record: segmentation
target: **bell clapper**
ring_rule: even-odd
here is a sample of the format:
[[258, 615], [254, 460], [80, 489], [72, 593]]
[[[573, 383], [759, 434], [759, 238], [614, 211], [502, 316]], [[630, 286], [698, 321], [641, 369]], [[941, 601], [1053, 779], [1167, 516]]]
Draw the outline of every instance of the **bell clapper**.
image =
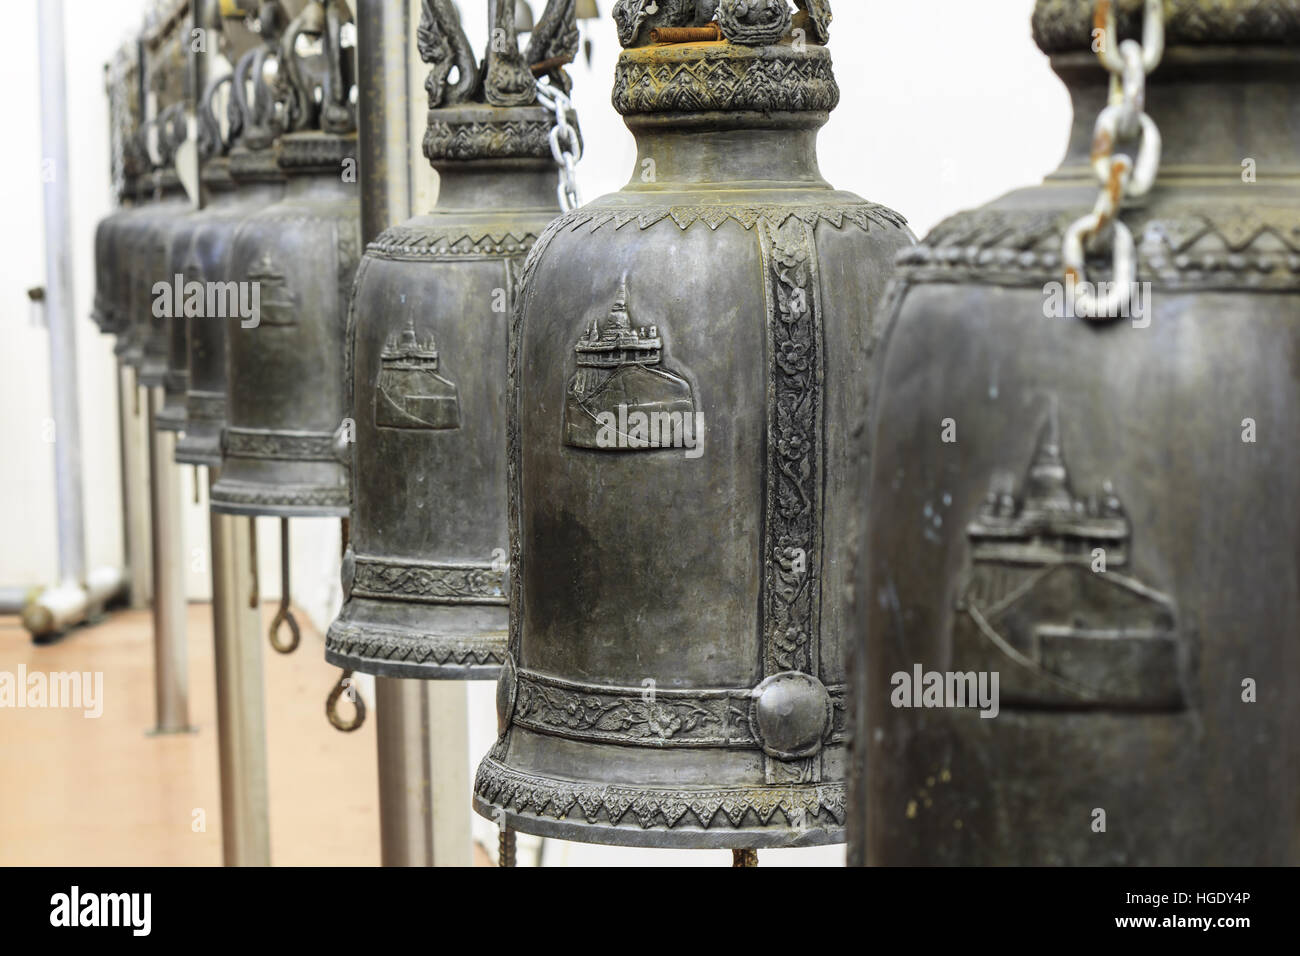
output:
[[[300, 629], [290, 607], [290, 578], [289, 523], [287, 518], [281, 518], [280, 525], [281, 549], [281, 594], [279, 607], [269, 629], [269, 639], [273, 649], [282, 654], [288, 654], [296, 650], [300, 642]], [[281, 643], [278, 636], [281, 625], [287, 623], [292, 636], [288, 643]]]
[[[345, 670], [327, 698], [326, 705], [326, 714], [330, 723], [341, 732], [348, 733], [355, 731], [363, 725], [366, 715], [366, 710], [363, 698], [355, 692], [352, 680], [353, 670]], [[350, 721], [344, 720], [339, 713], [338, 708], [339, 701], [346, 694], [354, 708], [354, 716]]]
[[733, 849], [733, 868], [752, 868], [758, 866], [758, 854], [756, 849]]

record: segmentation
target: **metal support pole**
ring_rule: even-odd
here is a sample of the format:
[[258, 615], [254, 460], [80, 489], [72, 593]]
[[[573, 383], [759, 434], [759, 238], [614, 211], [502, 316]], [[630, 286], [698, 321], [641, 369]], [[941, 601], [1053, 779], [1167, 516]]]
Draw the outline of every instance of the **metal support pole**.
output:
[[410, 156], [413, 142], [407, 104], [410, 88], [408, 33], [411, 12], [409, 0], [357, 0], [358, 17], [359, 135], [361, 186], [361, 219], [363, 240], [370, 242], [386, 229], [410, 217], [413, 199]]
[[[256, 569], [253, 562], [249, 519], [210, 512], [210, 543], [212, 572], [214, 652], [221, 796], [223, 859], [226, 866], [270, 866], [268, 774], [264, 688], [259, 610], [252, 599]], [[217, 477], [214, 468], [208, 471], [209, 492]]]
[[163, 405], [164, 393], [161, 387], [147, 388], [151, 486], [152, 546], [154, 589], [153, 609], [155, 666], [156, 734], [190, 732], [188, 709], [188, 651], [186, 639], [186, 604], [179, 472], [174, 460], [176, 433], [156, 428], [156, 418]]
[[467, 753], [467, 696], [464, 682], [435, 682], [376, 678], [376, 711], [380, 797], [381, 861], [383, 866], [470, 866], [472, 861], [468, 795], [470, 787]]
[[119, 403], [121, 423], [120, 433], [123, 507], [123, 531], [130, 603], [132, 609], [142, 609], [149, 606], [152, 600], [152, 551], [150, 530], [149, 477], [146, 416], [141, 414], [141, 405], [134, 370], [119, 361]]
[[54, 446], [60, 585], [84, 585], [86, 576], [84, 542], [84, 509], [82, 495], [82, 469], [77, 391], [77, 372], [71, 244], [63, 0], [43, 0], [38, 6], [41, 93], [46, 273], [46, 313], [50, 338], [52, 409], [55, 426]]

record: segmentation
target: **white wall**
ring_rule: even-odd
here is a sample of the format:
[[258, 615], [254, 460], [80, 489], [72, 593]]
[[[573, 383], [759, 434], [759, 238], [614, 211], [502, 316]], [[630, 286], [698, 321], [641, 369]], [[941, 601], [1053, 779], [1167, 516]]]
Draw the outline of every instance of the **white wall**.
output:
[[[1068, 98], [1029, 36], [1030, 0], [906, 0], [836, 0], [832, 43], [843, 100], [821, 138], [821, 165], [828, 181], [903, 212], [921, 235], [945, 216], [1041, 178], [1062, 156], [1070, 118]], [[0, 586], [36, 585], [52, 581], [56, 568], [52, 449], [41, 437], [49, 411], [48, 362], [45, 331], [29, 326], [26, 288], [44, 283], [36, 0], [12, 0], [5, 4], [9, 42], [0, 63], [0, 89], [8, 91], [9, 135], [0, 159], [0, 318], [5, 340], [0, 364]], [[95, 223], [110, 210], [106, 101], [102, 91], [102, 65], [142, 18], [144, 0], [66, 0], [72, 203], [88, 559], [90, 566], [120, 563], [121, 541], [114, 374], [111, 346], [88, 321], [93, 285], [91, 256]], [[596, 44], [593, 67], [575, 67], [575, 90], [587, 151], [579, 168], [582, 193], [589, 199], [618, 188], [630, 177], [635, 154], [632, 139], [611, 107], [609, 94], [618, 45], [609, 19], [584, 26]], [[323, 627], [339, 606], [337, 521], [295, 521], [294, 599]], [[669, 865], [717, 865], [718, 854], [614, 850], [550, 842], [547, 863], [628, 862]], [[205, 507], [187, 505], [187, 547], [199, 551], [188, 578], [192, 598], [207, 597]], [[474, 686], [470, 693], [473, 757], [486, 750], [495, 732], [491, 686]], [[278, 595], [278, 532], [273, 521], [260, 521], [263, 593]], [[767, 863], [836, 862], [842, 850], [764, 853]], [[477, 47], [486, 32], [478, 0], [461, 0]], [[598, 0], [607, 15], [613, 0]]]

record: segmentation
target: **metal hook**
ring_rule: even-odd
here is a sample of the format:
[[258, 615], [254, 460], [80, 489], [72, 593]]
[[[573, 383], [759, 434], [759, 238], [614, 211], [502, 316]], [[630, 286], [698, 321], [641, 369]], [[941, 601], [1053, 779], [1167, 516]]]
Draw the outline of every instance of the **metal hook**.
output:
[[[271, 623], [269, 631], [269, 638], [272, 648], [282, 654], [291, 654], [300, 644], [300, 629], [290, 607], [289, 527], [287, 518], [281, 518], [281, 592], [280, 603], [276, 614]], [[291, 640], [287, 643], [281, 643], [278, 637], [281, 625], [287, 624], [291, 633]]]
[[[366, 709], [363, 698], [353, 690], [351, 682], [353, 670], [342, 671], [340, 679], [329, 695], [326, 702], [326, 714], [330, 723], [341, 732], [350, 733], [360, 728], [365, 721]], [[351, 721], [346, 721], [338, 714], [338, 705], [345, 692], [354, 707], [354, 715]]]

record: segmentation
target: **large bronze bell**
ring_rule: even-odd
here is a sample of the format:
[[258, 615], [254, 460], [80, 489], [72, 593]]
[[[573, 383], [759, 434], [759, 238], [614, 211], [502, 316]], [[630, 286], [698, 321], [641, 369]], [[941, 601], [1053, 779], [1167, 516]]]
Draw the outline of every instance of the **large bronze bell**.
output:
[[[1300, 1], [1226, 3], [1195, 0], [1119, 4], [1119, 37], [1104, 25], [1094, 47], [1093, 4], [1085, 0], [1039, 0], [1033, 35], [1072, 94], [1076, 123], [1063, 165], [1042, 184], [950, 218], [900, 260], [873, 405], [874, 441], [859, 609], [849, 859], [874, 864], [1273, 865], [1300, 863], [1300, 705], [1291, 685], [1300, 669], [1300, 508], [1294, 490], [1300, 462], [1300, 209]], [[1111, 100], [1104, 66], [1120, 77]]]
[[826, 844], [844, 840], [845, 673], [841, 650], [853, 621], [847, 584], [865, 476], [857, 466], [868, 367], [867, 339], [897, 251], [913, 241], [900, 215], [829, 186], [817, 172], [816, 137], [839, 98], [827, 47], [828, 4], [800, 3], [798, 27], [785, 4], [620, 2], [613, 9], [623, 45], [612, 98], [639, 142], [637, 165], [628, 187], [557, 219], [538, 240], [522, 275], [511, 340], [508, 461], [511, 549], [511, 638], [498, 693], [501, 736], [477, 772], [475, 808], [521, 831], [608, 844], [738, 849]]
[[[359, 255], [359, 205], [356, 182], [356, 116], [349, 98], [353, 79], [352, 51], [340, 48], [340, 29], [347, 9], [334, 0], [311, 0], [283, 33], [279, 63], [287, 130], [275, 143], [277, 162], [286, 180], [284, 198], [243, 221], [233, 245], [231, 275], [257, 292], [257, 316], [227, 322], [229, 388], [228, 423], [223, 436], [223, 468], [211, 494], [212, 508], [227, 513], [282, 516], [346, 516], [349, 504], [344, 385], [345, 326], [347, 306]], [[323, 56], [305, 59], [297, 42], [304, 37], [319, 38]], [[273, 115], [257, 127], [260, 133], [277, 118]]]
[[[284, 178], [268, 142], [258, 151], [247, 146], [244, 134], [257, 114], [271, 111], [271, 92], [261, 70], [266, 50], [254, 49], [242, 55], [233, 74], [211, 82], [200, 110], [200, 146], [205, 158], [202, 175], [209, 201], [193, 222], [182, 268], [186, 280], [196, 282], [213, 291], [207, 295], [202, 316], [188, 316], [188, 386], [185, 433], [176, 445], [177, 462], [214, 467], [221, 466], [221, 435], [226, 421], [227, 389], [226, 346], [228, 317], [249, 303], [231, 270], [234, 241], [241, 222], [274, 204], [282, 197]], [[213, 97], [225, 84], [231, 84], [229, 131], [224, 136], [212, 110]], [[251, 101], [245, 89], [252, 85]]]
[[[342, 668], [389, 677], [439, 679], [496, 678], [504, 658], [507, 633], [506, 392], [510, 303], [526, 253], [558, 213], [556, 168], [548, 138], [556, 120], [530, 91], [527, 104], [490, 106], [507, 74], [497, 63], [518, 42], [506, 25], [504, 44], [492, 44], [486, 71], [481, 73], [454, 11], [426, 3], [419, 33], [422, 53], [434, 66], [428, 85], [431, 106], [423, 150], [440, 175], [439, 201], [435, 210], [389, 229], [370, 245], [358, 271], [349, 331], [350, 382], [356, 431], [351, 541], [344, 565], [345, 608], [329, 630], [325, 657]], [[524, 58], [529, 63], [573, 58], [577, 36], [571, 10], [562, 16], [563, 0], [555, 0], [544, 15]], [[460, 73], [455, 90], [443, 82], [453, 64]], [[449, 44], [455, 59], [440, 60], [437, 52]]]

